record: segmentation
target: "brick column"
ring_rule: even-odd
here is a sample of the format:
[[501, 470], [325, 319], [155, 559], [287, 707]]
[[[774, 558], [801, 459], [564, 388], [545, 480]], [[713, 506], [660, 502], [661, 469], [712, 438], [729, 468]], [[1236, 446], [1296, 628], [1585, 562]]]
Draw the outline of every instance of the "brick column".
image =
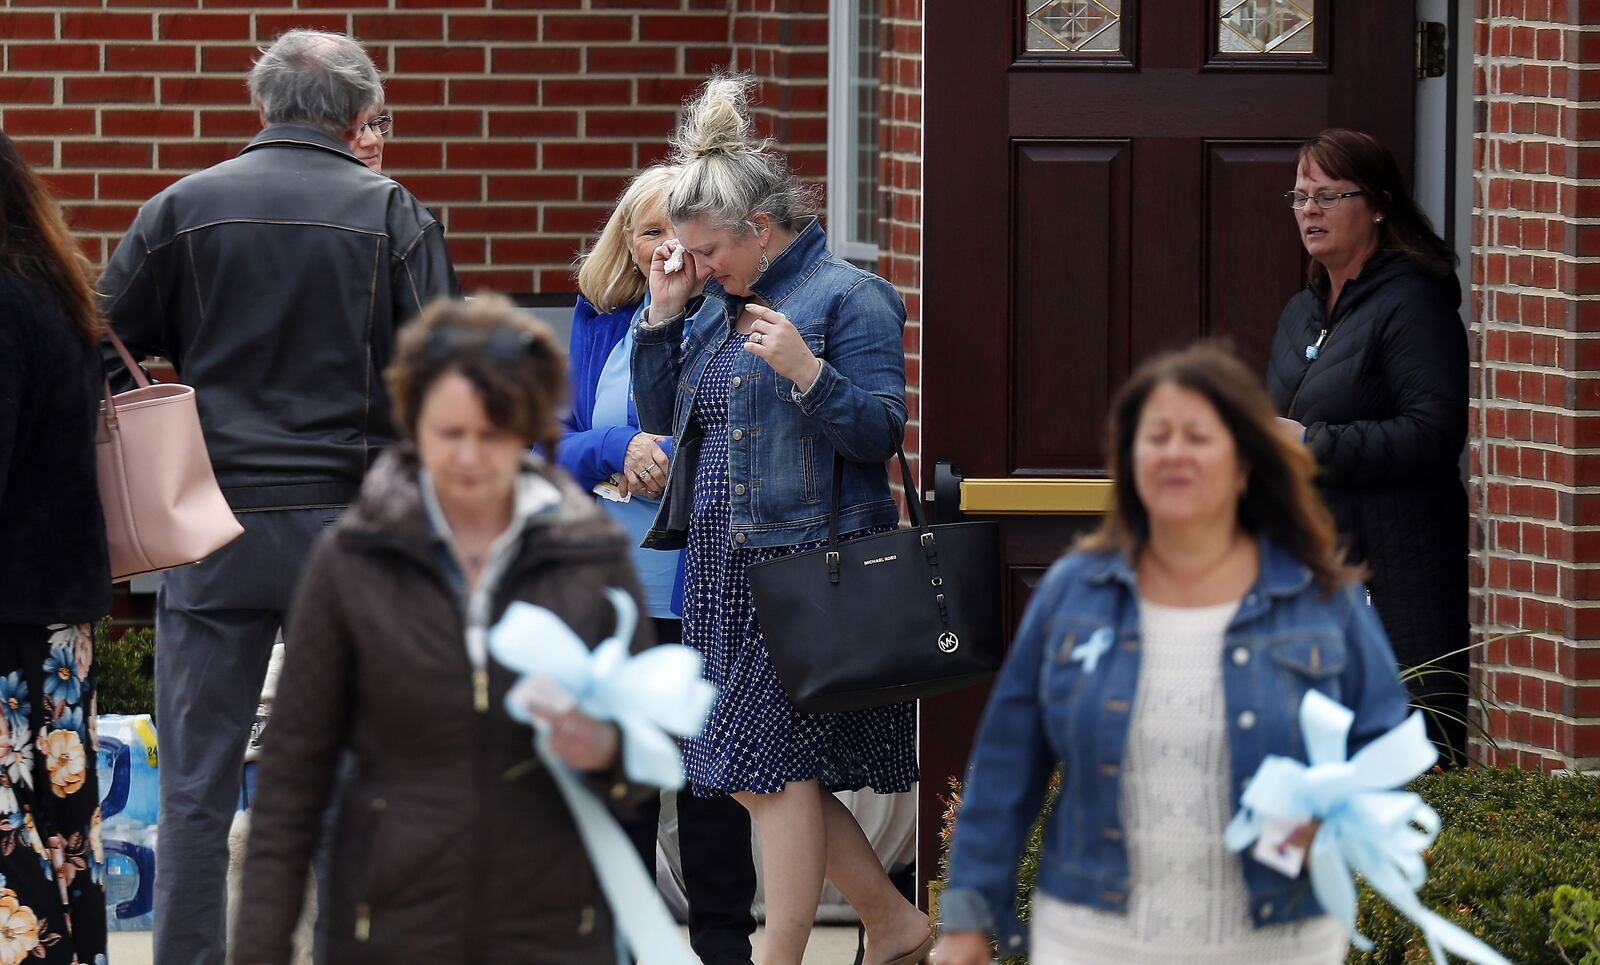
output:
[[[886, 223], [878, 269], [904, 296], [908, 315], [905, 337], [909, 421], [904, 445], [917, 473], [920, 456], [921, 351], [922, 183], [922, 0], [883, 0], [884, 20], [881, 36], [880, 161], [880, 186]], [[922, 489], [931, 489], [931, 476], [922, 473]]]
[[1522, 630], [1532, 635], [1491, 644], [1476, 662], [1476, 681], [1500, 703], [1489, 716], [1499, 754], [1480, 746], [1480, 759], [1530, 768], [1600, 768], [1600, 300], [1600, 162], [1600, 26], [1600, 6], [1575, 0], [1479, 0], [1475, 27], [1477, 114], [1474, 220], [1474, 393], [1471, 458], [1474, 529], [1474, 626], [1480, 637]]

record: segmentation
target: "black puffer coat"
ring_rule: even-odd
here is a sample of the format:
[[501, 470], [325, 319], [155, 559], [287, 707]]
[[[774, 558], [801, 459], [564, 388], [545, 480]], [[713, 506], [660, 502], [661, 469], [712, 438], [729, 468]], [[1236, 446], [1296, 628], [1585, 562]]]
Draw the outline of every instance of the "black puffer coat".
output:
[[[1459, 312], [1460, 286], [1453, 276], [1438, 279], [1405, 254], [1380, 250], [1343, 289], [1329, 320], [1322, 297], [1308, 287], [1289, 302], [1280, 319], [1272, 346], [1267, 385], [1279, 412], [1306, 425], [1306, 441], [1320, 468], [1319, 485], [1354, 561], [1367, 564], [1372, 598], [1402, 666], [1410, 666], [1465, 646], [1468, 641], [1468, 514], [1459, 465], [1468, 427], [1468, 345]], [[1414, 692], [1465, 693], [1465, 682], [1434, 676], [1432, 688], [1414, 687]], [[1323, 329], [1329, 331], [1314, 361], [1305, 357]], [[1456, 669], [1465, 670], [1465, 657], [1451, 661]]]

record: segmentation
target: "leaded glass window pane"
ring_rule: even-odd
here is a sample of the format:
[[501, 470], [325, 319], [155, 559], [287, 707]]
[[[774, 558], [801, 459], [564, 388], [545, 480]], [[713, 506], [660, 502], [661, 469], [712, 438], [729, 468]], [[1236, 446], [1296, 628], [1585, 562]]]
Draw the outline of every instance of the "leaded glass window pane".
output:
[[1315, 0], [1219, 0], [1218, 52], [1225, 54], [1315, 54]]
[[1121, 52], [1122, 0], [1030, 0], [1030, 8], [1026, 16], [1026, 52], [1039, 54], [1116, 54]]

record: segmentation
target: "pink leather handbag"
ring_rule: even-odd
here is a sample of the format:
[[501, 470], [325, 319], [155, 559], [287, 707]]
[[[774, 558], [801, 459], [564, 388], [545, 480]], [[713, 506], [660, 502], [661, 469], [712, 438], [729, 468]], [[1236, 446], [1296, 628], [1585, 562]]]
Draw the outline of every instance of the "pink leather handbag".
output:
[[98, 484], [107, 530], [112, 576], [115, 581], [194, 562], [223, 547], [244, 532], [217, 484], [201, 430], [194, 389], [181, 384], [151, 383], [114, 333], [107, 333], [139, 387], [113, 397], [108, 380], [100, 413], [96, 442]]

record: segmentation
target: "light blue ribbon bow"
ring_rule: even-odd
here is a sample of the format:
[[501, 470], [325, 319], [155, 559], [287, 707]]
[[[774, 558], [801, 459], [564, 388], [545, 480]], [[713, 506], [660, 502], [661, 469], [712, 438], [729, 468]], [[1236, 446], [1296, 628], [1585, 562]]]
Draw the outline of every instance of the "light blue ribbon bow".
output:
[[524, 676], [505, 697], [508, 714], [535, 727], [534, 749], [554, 779], [572, 814], [623, 939], [637, 959], [647, 954], [653, 965], [697, 965], [698, 961], [685, 943], [632, 843], [609, 810], [574, 771], [549, 748], [549, 724], [529, 714], [527, 697], [535, 677], [549, 678], [576, 699], [576, 707], [590, 718], [614, 722], [621, 732], [624, 769], [631, 781], [668, 788], [682, 787], [685, 775], [674, 736], [693, 737], [703, 725], [716, 691], [701, 675], [701, 656], [682, 645], [660, 645], [630, 657], [629, 649], [638, 614], [631, 596], [617, 589], [605, 590], [617, 616], [616, 631], [591, 651], [566, 623], [548, 609], [515, 601], [489, 633], [488, 649], [497, 661]]
[[1110, 627], [1101, 627], [1094, 631], [1084, 643], [1076, 645], [1070, 652], [1069, 661], [1081, 663], [1085, 673], [1095, 673], [1100, 657], [1110, 650], [1114, 639], [1114, 634]]
[[1267, 818], [1300, 821], [1312, 818], [1322, 821], [1308, 853], [1312, 889], [1323, 908], [1341, 923], [1359, 950], [1372, 950], [1373, 942], [1356, 930], [1357, 894], [1351, 871], [1359, 873], [1369, 886], [1421, 929], [1436, 963], [1445, 965], [1444, 950], [1481, 965], [1509, 965], [1508, 961], [1486, 943], [1423, 906], [1415, 893], [1426, 878], [1426, 865], [1420, 853], [1435, 840], [1440, 823], [1437, 813], [1415, 793], [1395, 790], [1433, 765], [1438, 753], [1427, 737], [1420, 710], [1347, 760], [1348, 733], [1355, 714], [1320, 692], [1308, 691], [1301, 704], [1300, 719], [1310, 764], [1268, 754], [1245, 789], [1239, 810], [1225, 832], [1225, 843], [1232, 851], [1241, 851], [1257, 839]]

